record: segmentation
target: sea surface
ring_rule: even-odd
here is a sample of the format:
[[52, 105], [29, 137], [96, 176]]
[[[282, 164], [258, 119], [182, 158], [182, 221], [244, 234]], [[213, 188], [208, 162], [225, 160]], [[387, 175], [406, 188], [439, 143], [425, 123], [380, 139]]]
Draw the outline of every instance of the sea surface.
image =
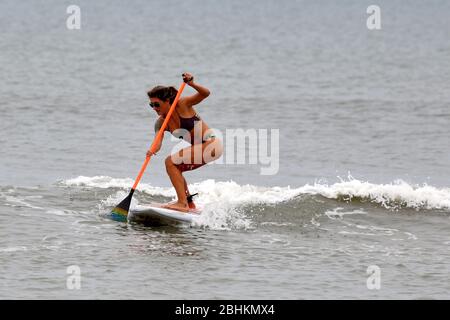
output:
[[[62, 1], [0, 1], [0, 299], [450, 299], [450, 2], [446, 1], [376, 1], [381, 10], [381, 30], [368, 30], [366, 23], [368, 2], [353, 0], [338, 1], [158, 0], [73, 1], [81, 10], [81, 30], [68, 30], [66, 23], [68, 2]], [[196, 82], [209, 88], [212, 94], [195, 108], [202, 118], [229, 143], [222, 160], [185, 174], [191, 192], [199, 192], [196, 202], [204, 211], [191, 225], [152, 227], [112, 220], [108, 212], [128, 194], [154, 137], [155, 112], [149, 108], [146, 92], [156, 84], [181, 86], [181, 72], [192, 72]], [[164, 158], [182, 145], [166, 134], [163, 147], [151, 160], [133, 198], [132, 206], [172, 201], [176, 197], [165, 170]], [[233, 145], [230, 132], [240, 130], [256, 135], [258, 142]], [[244, 154], [245, 164], [226, 154]], [[196, 92], [187, 86], [184, 96]], [[256, 151], [256, 162], [249, 154]]]

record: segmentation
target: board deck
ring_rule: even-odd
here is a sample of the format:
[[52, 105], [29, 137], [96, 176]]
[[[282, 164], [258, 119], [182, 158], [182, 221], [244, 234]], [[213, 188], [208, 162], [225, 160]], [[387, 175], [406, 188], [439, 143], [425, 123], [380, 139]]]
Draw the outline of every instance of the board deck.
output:
[[160, 225], [168, 225], [191, 224], [196, 216], [197, 218], [202, 211], [198, 209], [194, 209], [187, 212], [184, 212], [161, 207], [163, 204], [154, 203], [148, 206], [140, 206], [131, 210], [128, 215], [128, 219], [133, 222], [137, 222], [155, 226]]

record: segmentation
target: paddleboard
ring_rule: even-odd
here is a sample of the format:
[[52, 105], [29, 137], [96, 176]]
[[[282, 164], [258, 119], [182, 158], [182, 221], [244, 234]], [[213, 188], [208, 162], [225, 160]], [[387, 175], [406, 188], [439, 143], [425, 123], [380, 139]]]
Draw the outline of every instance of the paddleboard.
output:
[[202, 211], [198, 209], [192, 209], [188, 212], [184, 212], [160, 207], [164, 204], [155, 203], [148, 206], [140, 206], [133, 209], [129, 211], [128, 217], [129, 221], [143, 223], [149, 225], [153, 225], [157, 226], [164, 225], [168, 225], [191, 224], [196, 216], [197, 218]]

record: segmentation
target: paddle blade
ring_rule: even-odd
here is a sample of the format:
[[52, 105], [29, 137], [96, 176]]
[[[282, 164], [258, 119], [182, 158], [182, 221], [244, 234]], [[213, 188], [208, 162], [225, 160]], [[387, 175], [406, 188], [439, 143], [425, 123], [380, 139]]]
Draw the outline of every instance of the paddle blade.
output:
[[120, 218], [121, 217], [126, 219], [130, 207], [131, 201], [134, 191], [132, 188], [128, 196], [123, 200], [114, 208], [112, 209], [111, 213], [112, 215]]

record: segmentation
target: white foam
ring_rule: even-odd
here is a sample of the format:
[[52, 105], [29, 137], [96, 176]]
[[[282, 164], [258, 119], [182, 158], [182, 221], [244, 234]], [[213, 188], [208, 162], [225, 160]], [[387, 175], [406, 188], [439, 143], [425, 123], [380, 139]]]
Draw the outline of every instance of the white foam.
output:
[[36, 198], [36, 196], [20, 197], [14, 195], [10, 195], [2, 193], [0, 193], [0, 197], [4, 199], [5, 203], [5, 205], [13, 207], [24, 207], [34, 209], [43, 210], [44, 208], [32, 205], [27, 202], [26, 203], [26, 198], [30, 198], [31, 199]]
[[[250, 185], [240, 185], [232, 181], [222, 182], [217, 182], [214, 180], [211, 179], [190, 185], [189, 188], [206, 196], [212, 199], [219, 200], [225, 200], [235, 203], [276, 203], [291, 199], [299, 193], [297, 189], [292, 189], [289, 187], [261, 187]], [[129, 190], [134, 181], [128, 178], [123, 179], [113, 178], [105, 176], [101, 176], [89, 177], [81, 176], [76, 178], [63, 181], [61, 183], [68, 186], [78, 186], [102, 188], [120, 188]], [[144, 192], [150, 195], [159, 195], [167, 197], [174, 197], [176, 194], [172, 187], [166, 188], [158, 187], [144, 183], [140, 183], [137, 188], [138, 191]]]
[[83, 186], [88, 187], [105, 188], [109, 188], [113, 187], [118, 188], [128, 188], [133, 184], [133, 180], [129, 178], [123, 179], [112, 178], [107, 176], [96, 176], [92, 177], [80, 176], [79, 177], [67, 180], [60, 182], [64, 185], [71, 186]]
[[[195, 219], [194, 224], [198, 226], [207, 227], [214, 229], [246, 229], [251, 228], [251, 222], [239, 208], [244, 205], [265, 204], [273, 204], [293, 198], [298, 192], [288, 187], [261, 187], [250, 185], [240, 185], [232, 181], [220, 182], [211, 179], [189, 185], [190, 191], [200, 193], [196, 204], [204, 208], [202, 215]], [[101, 188], [122, 188], [128, 190], [132, 183], [131, 179], [119, 179], [102, 176], [90, 177], [81, 176], [81, 177], [60, 182], [65, 185], [72, 186], [94, 187]], [[163, 188], [142, 183], [138, 186], [137, 190], [153, 196], [162, 196], [171, 198], [175, 198], [176, 194], [173, 187]], [[102, 201], [100, 209], [115, 206], [128, 195], [126, 191], [119, 191]], [[133, 208], [139, 204], [134, 196], [130, 208]]]
[[332, 210], [327, 210], [325, 213], [325, 214], [328, 218], [333, 219], [339, 218], [341, 219], [346, 215], [365, 214], [367, 214], [364, 210], [360, 209], [349, 211], [342, 211], [345, 209], [341, 207], [337, 207], [339, 208], [335, 208]]
[[277, 227], [294, 226], [296, 225], [292, 223], [287, 222], [289, 223], [285, 223], [273, 222], [269, 221], [267, 222], [262, 222], [261, 225], [275, 226]]
[[[439, 189], [428, 185], [418, 186], [413, 186], [403, 181], [399, 180], [389, 184], [374, 184], [349, 177], [347, 181], [343, 181], [330, 185], [322, 183], [308, 184], [298, 188], [284, 187], [265, 187], [250, 185], [240, 185], [233, 181], [216, 181], [211, 179], [189, 185], [190, 191], [200, 193], [195, 203], [205, 208], [202, 215], [196, 219], [195, 223], [202, 226], [207, 226], [215, 229], [242, 228], [251, 228], [251, 222], [241, 208], [248, 205], [272, 205], [293, 199], [298, 196], [305, 195], [319, 195], [332, 199], [346, 199], [350, 200], [355, 197], [362, 198], [390, 209], [394, 209], [401, 206], [420, 209], [450, 209], [450, 188]], [[113, 207], [127, 196], [128, 191], [133, 182], [130, 178], [120, 179], [103, 176], [87, 177], [82, 176], [78, 178], [62, 181], [62, 184], [70, 186], [81, 186], [97, 188], [117, 188], [124, 189], [110, 196], [102, 202], [101, 207]], [[166, 188], [153, 186], [149, 184], [141, 183], [137, 190], [153, 196], [162, 196], [174, 199], [176, 195], [173, 187]], [[358, 210], [350, 212], [341, 212], [337, 209], [328, 213], [328, 217], [335, 217], [347, 214], [364, 214], [365, 212]], [[138, 204], [136, 197], [132, 198], [131, 208]]]
[[[307, 184], [299, 188], [283, 187], [263, 187], [251, 185], [240, 185], [233, 181], [222, 182], [209, 179], [189, 186], [192, 192], [199, 192], [201, 195], [200, 199], [205, 203], [217, 202], [243, 205], [250, 204], [274, 204], [290, 200], [299, 195], [320, 195], [327, 198], [334, 199], [342, 198], [350, 200], [355, 197], [367, 199], [375, 203], [381, 204], [387, 208], [395, 207], [400, 203], [406, 207], [415, 208], [438, 209], [450, 209], [450, 188], [437, 188], [425, 184], [421, 186], [408, 184], [400, 179], [388, 184], [373, 184], [369, 182], [365, 182], [349, 177], [347, 181], [332, 184], [316, 183], [312, 185]], [[128, 178], [120, 179], [103, 176], [87, 177], [82, 176], [61, 182], [69, 186], [83, 186], [101, 188], [119, 188], [128, 190], [134, 181]], [[167, 197], [176, 197], [173, 187], [165, 188], [153, 186], [149, 184], [141, 183], [137, 189], [150, 195], [159, 195]]]
[[418, 186], [413, 186], [401, 180], [397, 180], [389, 184], [374, 184], [367, 182], [362, 182], [352, 178], [348, 181], [343, 181], [332, 185], [320, 184], [316, 184], [312, 186], [307, 185], [299, 189], [300, 193], [318, 194], [331, 199], [344, 198], [350, 200], [355, 197], [368, 199], [372, 202], [379, 204], [389, 209], [404, 206], [409, 208], [426, 209], [450, 209], [450, 188], [439, 189], [428, 185]]

